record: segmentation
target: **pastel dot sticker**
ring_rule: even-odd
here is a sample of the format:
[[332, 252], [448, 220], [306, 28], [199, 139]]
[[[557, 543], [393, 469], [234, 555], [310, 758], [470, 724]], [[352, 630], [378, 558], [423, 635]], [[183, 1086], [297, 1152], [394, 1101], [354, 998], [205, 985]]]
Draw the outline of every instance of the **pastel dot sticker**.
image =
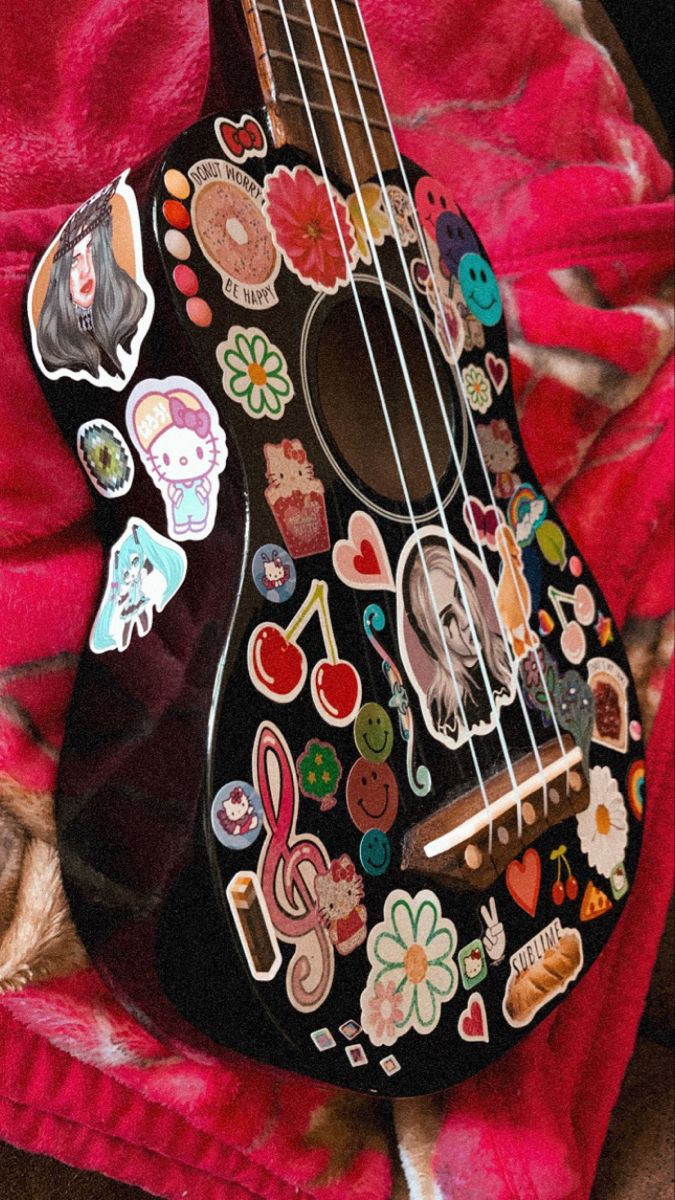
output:
[[167, 190], [176, 199], [183, 200], [189, 197], [191, 189], [189, 181], [183, 173], [175, 169], [169, 169], [164, 176], [164, 183]]
[[642, 823], [644, 812], [646, 774], [644, 760], [637, 760], [630, 766], [627, 777], [627, 792], [629, 804], [633, 814], [638, 821]]
[[173, 279], [176, 286], [181, 293], [187, 297], [192, 297], [196, 295], [199, 289], [199, 284], [198, 279], [194, 271], [189, 267], [183, 264], [179, 264], [174, 268], [173, 275]]
[[572, 575], [576, 578], [580, 578], [583, 572], [583, 565], [579, 557], [575, 555], [570, 558], [569, 566]]
[[187, 229], [190, 225], [190, 217], [188, 211], [180, 201], [176, 200], [166, 200], [162, 207], [162, 211], [165, 218], [168, 223], [175, 228], [181, 230]]
[[186, 236], [182, 233], [175, 229], [171, 229], [166, 232], [164, 239], [164, 243], [167, 250], [173, 257], [181, 261], [185, 261], [190, 257], [191, 251], [191, 246]]
[[361, 841], [359, 854], [362, 867], [369, 876], [376, 877], [384, 875], [388, 869], [391, 861], [391, 848], [388, 836], [379, 829], [371, 829], [364, 836]]
[[630, 735], [632, 740], [637, 742], [641, 740], [643, 732], [641, 723], [635, 720], [630, 723]]
[[190, 320], [197, 326], [201, 328], [207, 328], [211, 325], [213, 317], [212, 311], [207, 302], [198, 297], [194, 296], [187, 301], [186, 308], [187, 314]]

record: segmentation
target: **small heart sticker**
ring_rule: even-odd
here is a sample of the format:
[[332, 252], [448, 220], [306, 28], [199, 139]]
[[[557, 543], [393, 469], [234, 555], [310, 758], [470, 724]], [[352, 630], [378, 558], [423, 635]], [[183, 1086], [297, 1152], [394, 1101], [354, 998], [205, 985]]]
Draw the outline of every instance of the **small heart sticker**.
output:
[[508, 379], [508, 365], [504, 360], [495, 356], [492, 352], [488, 352], [485, 361], [486, 367], [491, 380], [497, 394], [500, 396], [505, 387]]
[[460, 1015], [458, 1027], [459, 1036], [466, 1042], [489, 1042], [489, 1034], [486, 1009], [482, 996], [475, 994], [471, 998], [467, 1007]]
[[395, 591], [396, 587], [387, 552], [380, 531], [372, 518], [364, 512], [358, 510], [350, 519], [348, 530], [348, 539], [336, 542], [333, 553], [333, 562], [336, 573], [346, 586], [359, 590], [386, 590]]
[[541, 860], [537, 851], [530, 847], [523, 856], [522, 861], [515, 860], [509, 864], [506, 873], [506, 886], [515, 903], [533, 918], [536, 914], [541, 882]]

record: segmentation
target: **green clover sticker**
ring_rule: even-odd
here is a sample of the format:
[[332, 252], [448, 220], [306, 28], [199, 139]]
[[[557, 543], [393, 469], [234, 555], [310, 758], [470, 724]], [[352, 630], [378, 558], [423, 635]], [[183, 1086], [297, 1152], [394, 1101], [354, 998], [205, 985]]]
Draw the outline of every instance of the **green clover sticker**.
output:
[[227, 340], [217, 347], [217, 358], [223, 369], [223, 387], [226, 393], [233, 401], [241, 405], [254, 420], [266, 417], [278, 421], [283, 415], [286, 404], [295, 396], [285, 357], [260, 329], [234, 326], [230, 330]]

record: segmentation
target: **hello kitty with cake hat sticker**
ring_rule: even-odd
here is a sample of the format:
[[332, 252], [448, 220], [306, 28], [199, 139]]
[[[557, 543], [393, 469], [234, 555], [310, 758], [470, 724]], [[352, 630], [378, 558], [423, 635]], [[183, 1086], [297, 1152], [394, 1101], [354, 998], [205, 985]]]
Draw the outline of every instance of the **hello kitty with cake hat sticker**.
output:
[[211, 533], [215, 521], [221, 474], [226, 465], [228, 453], [224, 431], [220, 425], [216, 409], [200, 387], [184, 377], [174, 376], [162, 380], [152, 379], [143, 380], [132, 391], [126, 406], [127, 428], [149, 474], [161, 493], [166, 507], [168, 532], [175, 541], [204, 540]]

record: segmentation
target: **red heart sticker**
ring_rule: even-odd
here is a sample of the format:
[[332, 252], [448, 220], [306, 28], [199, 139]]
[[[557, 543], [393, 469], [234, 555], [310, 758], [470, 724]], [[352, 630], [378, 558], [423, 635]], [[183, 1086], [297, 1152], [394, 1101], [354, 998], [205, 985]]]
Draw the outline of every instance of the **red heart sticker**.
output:
[[526, 913], [532, 917], [536, 914], [541, 882], [541, 860], [537, 850], [530, 848], [524, 853], [522, 861], [515, 860], [509, 864], [506, 873], [506, 886], [513, 899]]
[[495, 356], [492, 352], [488, 352], [485, 361], [489, 376], [498, 395], [502, 393], [508, 378], [508, 367], [506, 362], [502, 359]]
[[489, 1035], [486, 1010], [483, 999], [479, 994], [475, 994], [470, 1000], [467, 1009], [459, 1016], [458, 1031], [461, 1038], [468, 1042], [489, 1042]]

